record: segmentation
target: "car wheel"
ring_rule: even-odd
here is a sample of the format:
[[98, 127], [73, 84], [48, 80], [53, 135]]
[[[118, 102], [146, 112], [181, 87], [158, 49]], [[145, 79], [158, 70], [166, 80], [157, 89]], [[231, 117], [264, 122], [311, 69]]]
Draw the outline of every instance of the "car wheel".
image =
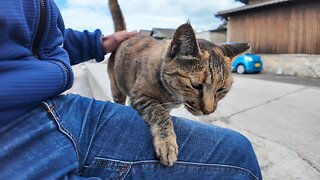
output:
[[245, 69], [244, 65], [241, 64], [237, 66], [236, 71], [238, 74], [244, 74], [245, 73]]

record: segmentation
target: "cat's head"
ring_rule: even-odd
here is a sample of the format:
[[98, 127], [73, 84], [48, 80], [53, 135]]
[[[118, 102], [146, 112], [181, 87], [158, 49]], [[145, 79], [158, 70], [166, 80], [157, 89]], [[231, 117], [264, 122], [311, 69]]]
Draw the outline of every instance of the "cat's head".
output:
[[235, 43], [231, 44], [217, 45], [205, 40], [197, 40], [192, 27], [190, 24], [184, 24], [178, 27], [170, 44], [164, 56], [164, 61], [162, 67], [162, 81], [166, 84], [167, 88], [180, 102], [184, 104], [188, 111], [195, 115], [201, 115], [213, 113], [216, 109], [218, 101], [219, 101], [227, 94], [230, 89], [232, 84], [231, 71], [231, 63], [234, 58], [248, 50], [251, 47], [246, 43]]

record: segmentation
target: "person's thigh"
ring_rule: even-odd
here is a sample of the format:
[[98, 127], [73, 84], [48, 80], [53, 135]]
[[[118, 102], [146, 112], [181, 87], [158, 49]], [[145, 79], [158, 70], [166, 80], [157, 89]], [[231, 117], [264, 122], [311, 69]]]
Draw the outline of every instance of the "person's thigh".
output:
[[0, 127], [0, 179], [55, 179], [60, 178], [69, 174], [77, 174], [78, 162], [74, 146], [69, 137], [68, 137], [59, 129], [58, 125], [47, 111], [46, 107], [41, 105], [29, 113], [17, 120], [14, 120], [10, 123], [4, 126]]
[[173, 117], [173, 121], [179, 148], [178, 162], [171, 167], [167, 167], [160, 164], [153, 149], [152, 139], [148, 125], [139, 115], [135, 110], [130, 107], [120, 105], [109, 102], [98, 101], [73, 95], [58, 97], [50, 106], [55, 106], [55, 113], [61, 126], [66, 129], [75, 144], [79, 156], [80, 164], [80, 175], [88, 177], [92, 176], [107, 179], [121, 179], [125, 178], [132, 179], [158, 178], [163, 179], [197, 179], [201, 178], [234, 179], [250, 179], [261, 178], [260, 170], [254, 152], [250, 143], [245, 137], [234, 131], [181, 118]]

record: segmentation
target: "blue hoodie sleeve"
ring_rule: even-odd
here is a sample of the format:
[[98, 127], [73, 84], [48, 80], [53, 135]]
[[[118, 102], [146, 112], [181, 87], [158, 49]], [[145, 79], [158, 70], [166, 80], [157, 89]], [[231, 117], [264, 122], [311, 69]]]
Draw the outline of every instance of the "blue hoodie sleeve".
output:
[[104, 60], [105, 53], [102, 44], [102, 34], [100, 30], [98, 29], [93, 32], [90, 32], [86, 30], [82, 32], [70, 29], [66, 29], [65, 32], [63, 48], [67, 51], [70, 58], [70, 62], [72, 66], [73, 65], [92, 59], [96, 59], [97, 62], [100, 62]]
[[5, 111], [11, 108], [29, 107], [43, 100], [61, 93], [66, 89], [67, 74], [61, 65], [54, 61], [28, 60], [7, 60], [9, 61], [2, 60], [0, 67], [0, 80], [1, 84], [0, 89], [0, 112]]

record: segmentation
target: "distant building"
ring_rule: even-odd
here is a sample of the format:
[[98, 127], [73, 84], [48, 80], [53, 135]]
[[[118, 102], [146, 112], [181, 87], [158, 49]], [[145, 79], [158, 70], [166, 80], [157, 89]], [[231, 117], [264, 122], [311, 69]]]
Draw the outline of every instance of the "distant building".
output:
[[236, 0], [247, 4], [244, 6], [228, 10], [218, 12], [217, 15], [227, 20], [227, 41], [230, 42], [250, 42], [254, 52], [266, 54], [320, 54], [320, 0], [241, 0]]
[[174, 34], [175, 30], [176, 29], [160, 28], [152, 28], [151, 32], [150, 30], [140, 30], [140, 34], [148, 36], [151, 36], [156, 39], [161, 39], [172, 38]]
[[[214, 30], [210, 30], [197, 33], [196, 32], [196, 37], [201, 39], [205, 39], [212, 42], [217, 43], [219, 43], [226, 42], [227, 38], [227, 32], [226, 28], [221, 28]], [[151, 30], [140, 30], [140, 34], [153, 37], [156, 39], [169, 39], [173, 37], [175, 30], [176, 29], [158, 28], [154, 28], [150, 31]]]
[[172, 38], [174, 34], [175, 30], [175, 29], [159, 28], [154, 28], [151, 30], [151, 34], [150, 35], [155, 38], [158, 39]]
[[149, 30], [141, 30], [140, 29], [139, 34], [147, 36], [150, 36], [151, 35], [151, 31]]
[[197, 33], [196, 32], [196, 37], [200, 39], [204, 39], [210, 41], [214, 43], [222, 43], [227, 41], [227, 30], [225, 29], [217, 29], [215, 30], [210, 30]]

